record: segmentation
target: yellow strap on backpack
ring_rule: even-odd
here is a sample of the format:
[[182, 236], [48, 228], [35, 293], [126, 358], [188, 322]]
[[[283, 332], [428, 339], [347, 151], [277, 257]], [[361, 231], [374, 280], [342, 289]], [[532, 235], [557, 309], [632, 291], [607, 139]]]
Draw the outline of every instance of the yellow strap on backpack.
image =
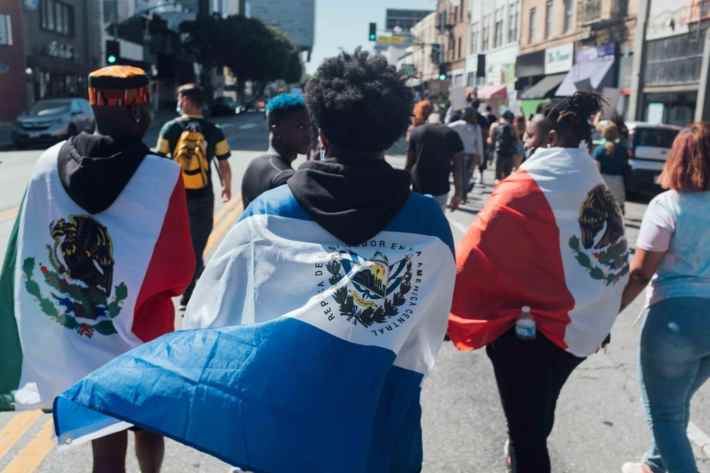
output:
[[181, 133], [175, 148], [174, 158], [181, 168], [184, 187], [189, 190], [196, 190], [206, 188], [209, 184], [209, 162], [207, 158], [207, 143], [202, 132], [191, 130], [186, 130]]

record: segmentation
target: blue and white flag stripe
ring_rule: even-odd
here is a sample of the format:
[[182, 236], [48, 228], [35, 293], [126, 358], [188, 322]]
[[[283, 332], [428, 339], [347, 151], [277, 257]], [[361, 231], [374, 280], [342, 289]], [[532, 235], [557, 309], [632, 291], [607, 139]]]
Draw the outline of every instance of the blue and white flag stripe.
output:
[[[280, 473], [296, 471], [358, 473], [420, 471], [422, 457], [419, 397], [421, 381], [432, 365], [445, 331], [455, 272], [450, 231], [442, 213], [432, 200], [414, 194], [403, 210], [383, 232], [361, 246], [348, 247], [313, 222], [284, 185], [254, 201], [217, 250], [196, 289], [188, 311], [189, 324], [199, 329], [172, 333], [116, 359], [83, 380], [56, 401], [55, 419], [59, 442], [86, 432], [81, 411], [82, 407], [166, 435], [243, 468], [257, 472]], [[99, 422], [84, 413], [87, 422]]]

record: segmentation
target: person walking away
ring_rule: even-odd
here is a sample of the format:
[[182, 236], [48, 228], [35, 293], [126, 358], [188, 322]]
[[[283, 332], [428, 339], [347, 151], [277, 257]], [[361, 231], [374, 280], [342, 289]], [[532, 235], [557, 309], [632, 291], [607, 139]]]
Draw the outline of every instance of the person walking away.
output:
[[459, 136], [464, 147], [463, 156], [464, 163], [463, 182], [463, 202], [467, 201], [468, 195], [473, 189], [474, 185], [473, 176], [474, 170], [481, 162], [483, 155], [483, 142], [481, 129], [478, 123], [478, 115], [476, 111], [473, 107], [467, 107], [464, 111], [462, 119], [449, 125]]
[[514, 473], [551, 473], [547, 440], [553, 428], [556, 402], [566, 381], [575, 368], [602, 345], [617, 315], [628, 273], [628, 249], [622, 217], [591, 157], [578, 146], [591, 133], [589, 119], [601, 106], [601, 96], [578, 92], [547, 109], [545, 115], [551, 126], [548, 136], [550, 148], [540, 149], [522, 165], [521, 171], [500, 182], [457, 250], [457, 278], [448, 335], [457, 348], [464, 351], [485, 347], [493, 366], [509, 435], [509, 463]]
[[311, 131], [312, 125], [302, 95], [281, 94], [271, 99], [267, 106], [269, 137], [269, 149], [267, 153], [252, 160], [247, 168], [242, 181], [242, 199], [245, 210], [256, 197], [266, 191], [284, 184], [295, 172], [292, 166], [293, 161], [301, 154], [306, 154], [311, 140]]
[[514, 165], [514, 158], [516, 151], [516, 138], [513, 123], [515, 116], [511, 111], [505, 111], [502, 115], [502, 120], [491, 130], [496, 159], [496, 166], [495, 170], [496, 176], [496, 180], [503, 180], [512, 173]]
[[515, 116], [514, 124], [514, 128], [516, 141], [515, 146], [515, 152], [513, 162], [513, 170], [517, 170], [525, 160], [525, 150], [524, 148], [525, 134], [527, 126], [525, 117], [522, 115]]
[[548, 147], [549, 133], [551, 128], [551, 124], [545, 116], [541, 114], [536, 114], [528, 122], [526, 128], [526, 134], [524, 146], [525, 150], [526, 160], [533, 156], [538, 149]]
[[[366, 472], [393, 473], [422, 471], [421, 385], [443, 341], [455, 275], [452, 235], [445, 217], [433, 200], [410, 191], [410, 175], [387, 164], [383, 153], [405, 133], [410, 121], [412, 94], [401, 75], [383, 58], [358, 51], [325, 60], [309, 83], [305, 95], [308, 108], [322, 132], [328, 159], [304, 163], [286, 185], [266, 192], [253, 201], [212, 256], [190, 302], [185, 319], [188, 327], [211, 330], [186, 330], [164, 338], [96, 372], [61, 397], [59, 406], [81, 405], [146, 426], [159, 426], [166, 434], [246, 470], [274, 473], [313, 472], [361, 473]], [[152, 377], [140, 377], [124, 367], [144, 363], [148, 358], [156, 368]], [[62, 410], [58, 414], [58, 436], [68, 435]], [[102, 395], [118, 384], [123, 388], [117, 397]]]
[[693, 451], [687, 436], [691, 401], [695, 393], [710, 377], [710, 321], [708, 314], [710, 298], [710, 216], [707, 210], [710, 205], [710, 124], [697, 123], [680, 132], [674, 142], [660, 179], [661, 186], [667, 190], [654, 198], [649, 205], [643, 219], [631, 268], [630, 278], [622, 299], [623, 310], [648, 286], [639, 351], [642, 398], [653, 440], [641, 463], [628, 463], [623, 466], [623, 473], [699, 473]]
[[453, 169], [455, 190], [448, 206], [453, 209], [457, 209], [463, 199], [464, 185], [464, 160], [463, 156], [464, 146], [457, 132], [443, 124], [431, 124], [427, 123], [414, 128], [410, 133], [405, 170], [411, 174], [414, 190], [419, 193], [431, 195], [438, 203], [442, 210], [446, 208], [450, 190], [450, 182], [449, 178]]
[[624, 177], [626, 170], [628, 154], [628, 149], [620, 140], [619, 132], [617, 126], [611, 122], [607, 122], [603, 129], [603, 142], [596, 147], [593, 153], [593, 157], [597, 162], [603, 177], [607, 186], [613, 195], [623, 214], [625, 214], [625, 201], [626, 199]]
[[410, 135], [412, 130], [417, 127], [423, 125], [428, 121], [430, 116], [433, 111], [433, 106], [429, 100], [421, 100], [415, 104], [413, 111], [412, 122], [407, 131], [406, 136], [406, 142], [409, 142]]
[[[39, 159], [27, 189], [7, 247], [0, 277], [0, 325], [3, 339], [0, 348], [0, 410], [52, 409], [55, 398], [77, 381], [127, 351], [174, 329], [175, 312], [171, 298], [181, 294], [190, 281], [194, 268], [185, 195], [178, 165], [152, 154], [142, 141], [150, 122], [148, 78], [142, 69], [128, 66], [110, 66], [90, 73], [88, 96], [96, 118], [97, 133], [82, 133], [46, 150]], [[125, 472], [128, 432], [114, 428], [111, 435], [92, 441], [94, 473]], [[145, 429], [135, 431], [135, 449], [141, 473], [158, 473], [163, 459], [164, 445], [162, 436]], [[140, 376], [150, 369], [135, 366], [136, 373]]]
[[186, 190], [191, 232], [195, 258], [197, 263], [192, 282], [182, 296], [180, 303], [182, 310], [187, 305], [197, 280], [204, 269], [203, 253], [213, 228], [214, 208], [215, 202], [211, 171], [211, 163], [213, 159], [217, 160], [222, 189], [221, 197], [224, 203], [229, 202], [231, 198], [231, 168], [228, 161], [231, 153], [228, 143], [222, 130], [211, 122], [203, 117], [202, 110], [204, 99], [202, 90], [196, 84], [184, 84], [178, 88], [178, 106], [181, 116], [165, 124], [161, 129], [156, 147], [157, 152], [176, 161], [181, 167], [184, 186]]

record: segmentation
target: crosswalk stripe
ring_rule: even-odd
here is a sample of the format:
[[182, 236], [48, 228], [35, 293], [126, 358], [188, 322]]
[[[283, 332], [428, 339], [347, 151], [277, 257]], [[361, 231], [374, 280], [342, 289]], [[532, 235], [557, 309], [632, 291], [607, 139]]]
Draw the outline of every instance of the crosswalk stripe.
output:
[[0, 458], [2, 458], [15, 444], [32, 426], [43, 413], [39, 410], [27, 411], [15, 414], [0, 432]]
[[16, 208], [7, 209], [2, 211], [0, 211], [0, 222], [3, 222], [8, 221], [13, 219], [17, 216], [19, 208], [20, 207], [16, 207]]
[[44, 423], [40, 431], [18, 454], [0, 473], [33, 473], [39, 467], [46, 457], [52, 450], [55, 444], [54, 439], [54, 428], [52, 419], [48, 418]]

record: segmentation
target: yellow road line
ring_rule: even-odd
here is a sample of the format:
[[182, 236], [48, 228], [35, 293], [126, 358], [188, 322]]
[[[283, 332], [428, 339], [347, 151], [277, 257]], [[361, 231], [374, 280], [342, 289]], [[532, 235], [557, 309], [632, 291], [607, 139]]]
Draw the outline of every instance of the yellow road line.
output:
[[42, 417], [42, 413], [39, 409], [34, 411], [27, 411], [16, 413], [0, 432], [0, 458], [2, 458], [14, 445], [34, 424], [38, 418]]
[[0, 222], [4, 222], [9, 220], [13, 220], [17, 215], [19, 210], [19, 207], [15, 207], [17, 208], [8, 209], [1, 211], [0, 212]]
[[217, 225], [224, 217], [228, 213], [234, 210], [238, 206], [242, 204], [242, 199], [240, 194], [236, 198], [232, 198], [228, 203], [220, 208], [216, 213], [214, 217], [214, 225]]
[[232, 206], [231, 210], [224, 215], [216, 224], [211, 233], [204, 251], [203, 256], [207, 257], [212, 252], [225, 236], [242, 212], [243, 208], [241, 196], [237, 196], [237, 205]]
[[40, 431], [18, 454], [2, 471], [2, 473], [33, 473], [39, 467], [46, 457], [52, 450], [55, 445], [54, 438], [54, 431], [52, 418], [48, 418]]

